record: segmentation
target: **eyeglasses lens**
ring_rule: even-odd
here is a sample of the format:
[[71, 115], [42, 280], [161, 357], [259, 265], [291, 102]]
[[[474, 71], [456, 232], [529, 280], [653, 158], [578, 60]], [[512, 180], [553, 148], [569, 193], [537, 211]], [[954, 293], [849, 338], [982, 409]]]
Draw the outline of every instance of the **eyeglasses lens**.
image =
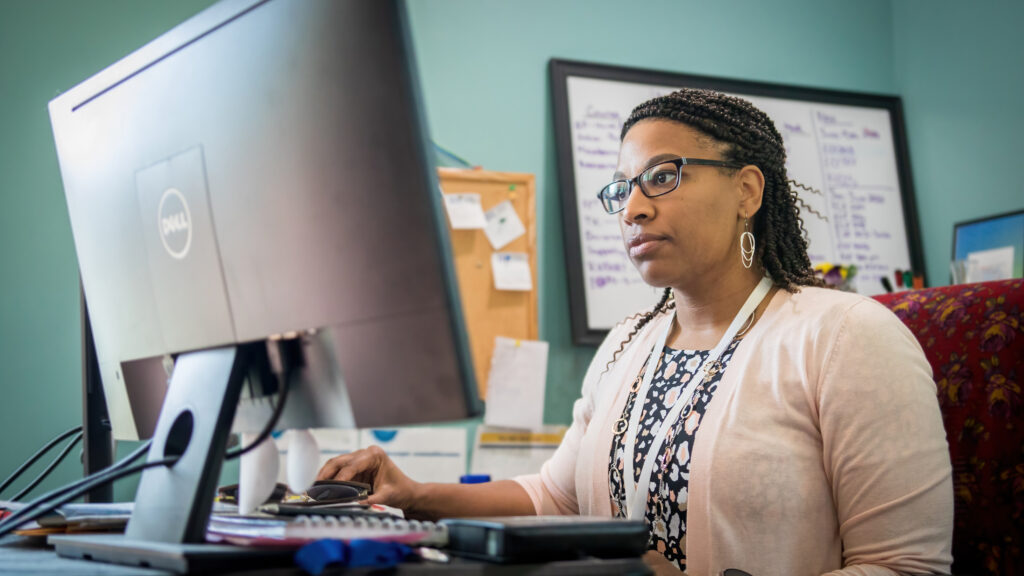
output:
[[629, 195], [629, 191], [630, 183], [619, 181], [608, 185], [601, 192], [600, 199], [605, 210], [609, 213], [615, 213], [622, 210]]
[[641, 187], [648, 197], [652, 197], [666, 194], [672, 191], [677, 187], [679, 174], [678, 169], [674, 163], [664, 163], [652, 167], [644, 171], [640, 176]]
[[[645, 170], [637, 179], [641, 188], [646, 196], [655, 197], [669, 193], [677, 188], [679, 179], [679, 169], [675, 164], [670, 162], [656, 165]], [[631, 192], [632, 183], [628, 181], [617, 181], [610, 184], [601, 190], [599, 197], [606, 212], [614, 214], [623, 210]]]

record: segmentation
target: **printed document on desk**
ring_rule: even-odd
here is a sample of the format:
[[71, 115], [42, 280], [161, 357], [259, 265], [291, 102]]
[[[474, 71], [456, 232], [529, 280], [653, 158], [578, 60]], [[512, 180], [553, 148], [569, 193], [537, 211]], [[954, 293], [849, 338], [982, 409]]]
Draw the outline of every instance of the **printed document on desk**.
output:
[[478, 428], [471, 466], [471, 474], [487, 474], [494, 480], [510, 479], [522, 475], [537, 473], [543, 464], [554, 454], [561, 442], [567, 429], [565, 426], [545, 426], [537, 430], [529, 431], [480, 426]]

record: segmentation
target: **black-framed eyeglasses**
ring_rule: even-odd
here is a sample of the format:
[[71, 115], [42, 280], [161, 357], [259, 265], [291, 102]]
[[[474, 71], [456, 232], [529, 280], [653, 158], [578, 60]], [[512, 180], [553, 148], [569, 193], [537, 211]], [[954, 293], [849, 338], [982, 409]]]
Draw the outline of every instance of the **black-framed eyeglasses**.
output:
[[682, 157], [661, 162], [647, 168], [634, 178], [614, 181], [606, 186], [598, 193], [598, 197], [604, 209], [610, 214], [615, 214], [623, 210], [634, 186], [638, 185], [645, 196], [652, 198], [670, 193], [676, 189], [682, 176], [682, 167], [686, 165], [709, 166], [742, 169], [742, 165], [725, 161], [687, 158]]

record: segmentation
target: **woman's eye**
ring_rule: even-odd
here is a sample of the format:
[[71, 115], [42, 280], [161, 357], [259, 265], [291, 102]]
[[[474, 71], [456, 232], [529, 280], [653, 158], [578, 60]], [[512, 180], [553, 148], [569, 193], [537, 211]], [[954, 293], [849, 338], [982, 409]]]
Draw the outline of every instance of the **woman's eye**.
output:
[[659, 170], [649, 175], [648, 181], [657, 185], [665, 185], [674, 182], [676, 178], [676, 170]]

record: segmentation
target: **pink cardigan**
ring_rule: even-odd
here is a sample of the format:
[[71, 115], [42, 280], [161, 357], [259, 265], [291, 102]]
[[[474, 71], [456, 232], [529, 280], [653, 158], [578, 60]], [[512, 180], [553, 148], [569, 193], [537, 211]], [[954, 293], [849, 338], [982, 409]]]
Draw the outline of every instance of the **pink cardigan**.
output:
[[[829, 574], [870, 575], [950, 572], [953, 511], [951, 467], [931, 370], [916, 339], [890, 311], [870, 298], [825, 289], [805, 288], [795, 294], [780, 290], [737, 349], [699, 427], [691, 458], [686, 539], [687, 573], [694, 575], [718, 575], [726, 568], [739, 568], [757, 576], [789, 576]], [[608, 473], [613, 423], [621, 414], [630, 383], [652, 350], [658, 331], [673, 315], [663, 314], [638, 333], [608, 372], [603, 369], [634, 324], [631, 319], [612, 330], [594, 358], [583, 381], [582, 396], [574, 405], [572, 424], [558, 450], [538, 474], [515, 478], [531, 496], [538, 514], [611, 515]]]

